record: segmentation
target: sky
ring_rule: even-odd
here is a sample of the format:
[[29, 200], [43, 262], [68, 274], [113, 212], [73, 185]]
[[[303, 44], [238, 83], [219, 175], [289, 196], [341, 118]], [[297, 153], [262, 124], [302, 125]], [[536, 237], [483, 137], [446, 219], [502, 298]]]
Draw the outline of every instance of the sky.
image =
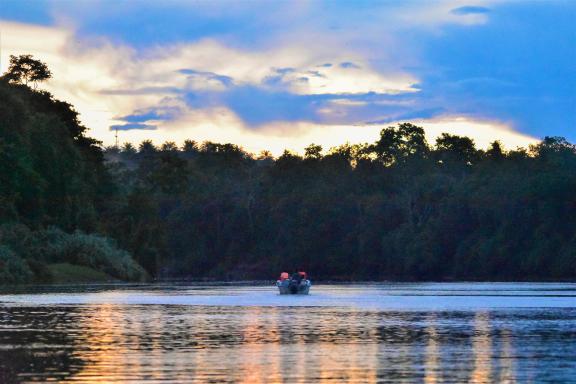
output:
[[423, 126], [431, 144], [442, 131], [472, 137], [480, 148], [497, 139], [510, 149], [531, 144], [546, 136], [563, 136], [576, 143], [576, 1], [566, 0], [529, 1], [509, 0], [304, 1], [287, 1], [65, 0], [1, 0], [0, 5], [0, 72], [7, 69], [9, 55], [30, 54], [47, 63], [55, 77], [41, 86], [76, 107], [91, 136], [113, 145], [117, 129], [120, 142], [138, 143], [146, 139], [182, 143], [184, 139], [235, 143], [254, 153], [267, 149], [278, 155], [285, 149], [300, 151], [311, 142], [322, 145], [325, 150], [344, 143], [375, 142], [382, 128], [408, 121]]

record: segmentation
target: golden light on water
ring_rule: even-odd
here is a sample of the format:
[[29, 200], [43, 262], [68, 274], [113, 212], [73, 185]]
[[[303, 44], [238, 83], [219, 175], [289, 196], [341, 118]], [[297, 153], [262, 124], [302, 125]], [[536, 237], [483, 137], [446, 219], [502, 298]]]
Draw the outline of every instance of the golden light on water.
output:
[[244, 326], [242, 330], [243, 340], [244, 344], [242, 350], [232, 354], [238, 359], [238, 369], [241, 373], [238, 378], [238, 383], [253, 384], [261, 384], [273, 382], [281, 382], [281, 369], [279, 357], [280, 355], [280, 341], [276, 332], [276, 317], [274, 312], [263, 313], [262, 308], [255, 308], [244, 315]]
[[[458, 355], [442, 354], [455, 348], [454, 340], [442, 342], [443, 325], [437, 313], [431, 313], [423, 321], [408, 313], [400, 319], [385, 314], [313, 310], [308, 314], [304, 311], [288, 307], [218, 307], [197, 309], [180, 306], [136, 306], [132, 308], [113, 304], [91, 304], [81, 309], [80, 323], [76, 324], [74, 360], [81, 363], [68, 368], [70, 372], [61, 382], [89, 383], [102, 382], [116, 383], [145, 378], [149, 380], [202, 383], [208, 381], [230, 381], [249, 384], [274, 383], [378, 383], [383, 377], [399, 380], [404, 377], [418, 378], [426, 384], [437, 384], [448, 378], [479, 384], [497, 380], [504, 383], [515, 383], [516, 373], [513, 340], [510, 332], [504, 329], [497, 348], [492, 339], [490, 314], [486, 312], [476, 312], [469, 324], [472, 328], [471, 348], [459, 349]], [[413, 322], [425, 321], [421, 333], [414, 333]], [[493, 366], [493, 359], [498, 359], [498, 366]]]
[[[376, 383], [378, 366], [378, 343], [372, 342], [367, 343], [353, 336], [361, 332], [361, 323], [355, 328], [347, 329], [346, 343], [334, 342], [335, 333], [318, 334], [318, 338], [326, 338], [312, 349], [307, 323], [295, 322], [290, 332], [281, 338], [280, 309], [252, 308], [244, 312], [238, 340], [242, 344], [224, 346], [216, 348], [206, 339], [185, 352], [175, 352], [180, 345], [179, 337], [170, 339], [174, 347], [169, 347], [162, 334], [185, 332], [187, 328], [163, 330], [165, 317], [161, 311], [150, 309], [144, 322], [136, 321], [125, 313], [120, 306], [108, 304], [90, 305], [85, 310], [87, 314], [80, 325], [84, 330], [75, 357], [84, 362], [83, 367], [61, 382], [115, 382], [140, 377], [147, 377], [156, 380], [184, 379], [182, 372], [203, 377], [210, 372], [209, 377], [234, 380], [234, 382], [251, 384], [292, 382], [305, 384], [315, 380], [321, 383]], [[214, 325], [197, 320], [189, 331], [193, 334], [202, 334]], [[181, 373], [175, 376], [166, 367]]]
[[125, 326], [127, 321], [117, 305], [104, 304], [96, 306], [92, 306], [86, 309], [90, 315], [82, 320], [85, 331], [80, 341], [87, 348], [78, 353], [76, 357], [85, 362], [84, 367], [66, 380], [71, 382], [84, 381], [88, 382], [99, 381], [105, 382], [115, 376], [119, 366], [127, 366], [131, 372], [139, 372], [138, 367], [128, 361], [129, 355], [122, 346], [126, 344], [127, 338]]
[[427, 329], [428, 339], [428, 343], [425, 354], [426, 358], [425, 365], [425, 375], [424, 382], [427, 384], [436, 384], [441, 382], [439, 379], [438, 374], [440, 366], [440, 357], [439, 355], [440, 351], [439, 344], [437, 340], [438, 335], [435, 324], [436, 318], [435, 316], [431, 316], [430, 320], [430, 324]]
[[472, 351], [474, 355], [474, 369], [470, 378], [470, 382], [476, 384], [485, 384], [491, 382], [492, 364], [491, 366], [492, 352], [492, 345], [490, 335], [490, 318], [488, 313], [484, 312], [480, 312], [475, 315], [474, 325], [475, 323], [475, 332], [472, 344]]

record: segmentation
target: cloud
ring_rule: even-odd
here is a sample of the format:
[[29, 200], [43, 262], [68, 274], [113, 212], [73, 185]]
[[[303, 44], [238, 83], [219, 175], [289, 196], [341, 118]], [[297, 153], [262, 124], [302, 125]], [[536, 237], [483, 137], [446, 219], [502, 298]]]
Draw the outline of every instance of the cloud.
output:
[[229, 76], [221, 75], [212, 72], [204, 71], [199, 71], [192, 69], [181, 69], [176, 72], [187, 75], [189, 82], [187, 88], [192, 89], [201, 89], [224, 90], [234, 85], [233, 78]]
[[331, 96], [321, 95], [299, 95], [287, 91], [271, 89], [248, 85], [241, 87], [237, 87], [223, 94], [215, 95], [195, 95], [187, 99], [189, 108], [206, 108], [224, 106], [232, 111], [251, 129], [260, 129], [262, 125], [274, 121], [318, 120], [317, 106]]
[[105, 89], [99, 90], [99, 93], [103, 95], [118, 95], [122, 96], [145, 95], [163, 95], [178, 94], [183, 92], [182, 88], [174, 87], [151, 86], [149, 87], [136, 88], [126, 89]]
[[130, 124], [114, 125], [110, 126], [109, 130], [112, 131], [116, 130], [120, 131], [139, 130], [156, 130], [157, 126], [138, 123], [128, 123]]
[[485, 7], [477, 6], [463, 6], [461, 7], [455, 8], [451, 10], [451, 13], [458, 15], [483, 14], [486, 14], [490, 12], [490, 9]]
[[372, 69], [366, 64], [361, 66], [351, 62], [343, 62], [339, 65], [335, 66], [315, 63], [311, 66], [295, 67], [284, 69], [273, 69], [273, 73], [263, 79], [263, 84], [289, 91], [296, 94], [305, 95], [368, 94], [366, 93], [393, 94], [408, 93], [418, 91], [414, 86], [418, 81], [413, 75], [400, 71], [389, 71], [386, 75]]
[[140, 123], [150, 121], [162, 121], [171, 120], [177, 117], [183, 113], [182, 108], [177, 106], [159, 106], [150, 108], [140, 109], [131, 114], [125, 116], [115, 117], [115, 120], [119, 120], [131, 123]]
[[[536, 60], [528, 55], [541, 39], [570, 58], [569, 39], [550, 39], [554, 31], [538, 31], [539, 39], [531, 39], [530, 29], [491, 32], [502, 18], [516, 17], [516, 25], [531, 26], [530, 19], [519, 19], [518, 7], [487, 1], [446, 0], [441, 2], [394, 2], [364, 3], [356, 6], [335, 2], [328, 13], [318, 2], [302, 2], [296, 7], [234, 5], [235, 12], [220, 5], [176, 3], [164, 8], [127, 2], [114, 7], [95, 1], [86, 6], [55, 6], [56, 25], [50, 27], [4, 22], [2, 60], [4, 69], [8, 54], [30, 53], [47, 62], [55, 76], [45, 87], [58, 97], [74, 104], [91, 134], [107, 143], [114, 142], [109, 127], [136, 124], [157, 127], [152, 131], [135, 129], [123, 138], [134, 142], [147, 138], [158, 141], [188, 138], [236, 142], [253, 149], [286, 146], [298, 147], [312, 140], [328, 146], [337, 141], [363, 139], [378, 132], [380, 127], [404, 120], [418, 121], [434, 130], [440, 123], [469, 133], [474, 137], [484, 137], [485, 133], [508, 135], [510, 143], [522, 142], [509, 127], [542, 126], [552, 130], [572, 101], [570, 70], [558, 72], [564, 83], [556, 85], [554, 93], [541, 91], [556, 76], [542, 67], [531, 67]], [[175, 12], [184, 15], [160, 30], [152, 22], [144, 25], [137, 20], [144, 16], [154, 20], [152, 9], [167, 17]], [[552, 58], [558, 70], [558, 56], [552, 51], [540, 51], [539, 56]], [[488, 5], [495, 11], [485, 12], [477, 10]], [[556, 119], [552, 125], [545, 124], [547, 119]], [[135, 23], [142, 27], [134, 34]], [[286, 18], [270, 16], [286, 13]], [[475, 129], [464, 130], [466, 123]]]
[[451, 116], [445, 116], [438, 118], [421, 120], [417, 119], [410, 121], [416, 124], [423, 126], [425, 130], [427, 139], [431, 144], [435, 143], [435, 139], [443, 133], [448, 133], [463, 136], [467, 136], [473, 138], [477, 147], [485, 149], [489, 147], [490, 143], [496, 140], [500, 140], [507, 149], [515, 149], [518, 147], [525, 147], [538, 142], [537, 138], [515, 131], [505, 124], [487, 120], [476, 120], [465, 117]]
[[431, 108], [418, 110], [412, 110], [407, 112], [401, 113], [396, 113], [378, 120], [366, 122], [365, 125], [378, 125], [406, 121], [414, 119], [429, 119], [442, 114], [445, 113], [445, 109], [440, 107]]
[[272, 68], [272, 71], [280, 75], [283, 75], [295, 72], [295, 68], [288, 67], [286, 68]]
[[[475, 26], [486, 24], [489, 19], [489, 12], [474, 12], [474, 11], [496, 2], [492, 0], [470, 0], [466, 6], [462, 6], [462, 0], [444, 0], [442, 1], [426, 1], [407, 2], [390, 10], [389, 15], [396, 19], [388, 21], [392, 24], [394, 29], [401, 31], [410, 31], [416, 24], [420, 28], [425, 29], [429, 32], [437, 33], [441, 33], [444, 27], [449, 26], [462, 26], [466, 27]], [[465, 8], [461, 11], [453, 12], [454, 9]], [[472, 10], [472, 12], [466, 12], [466, 10]]]
[[360, 69], [360, 66], [356, 65], [355, 63], [349, 62], [343, 62], [338, 65], [342, 68], [349, 68]]

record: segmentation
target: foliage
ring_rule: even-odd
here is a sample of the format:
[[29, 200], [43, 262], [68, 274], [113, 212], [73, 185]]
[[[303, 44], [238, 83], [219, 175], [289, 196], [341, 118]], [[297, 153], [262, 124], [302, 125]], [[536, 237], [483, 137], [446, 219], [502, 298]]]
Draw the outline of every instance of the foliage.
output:
[[5, 284], [26, 283], [31, 281], [33, 276], [32, 272], [26, 262], [20, 258], [8, 247], [0, 245], [0, 285]]
[[26, 269], [30, 268], [36, 274], [36, 279], [50, 281], [55, 276], [37, 276], [42, 273], [46, 275], [50, 274], [50, 265], [57, 263], [67, 263], [72, 265], [88, 267], [107, 274], [118, 279], [132, 281], [143, 281], [147, 279], [147, 274], [130, 256], [127, 252], [118, 248], [113, 240], [97, 235], [84, 233], [77, 231], [71, 234], [65, 232], [55, 227], [39, 230], [32, 230], [21, 224], [4, 224], [0, 229], [0, 240], [7, 255], [18, 254], [18, 259], [22, 262]]
[[46, 64], [38, 60], [33, 59], [32, 55], [22, 55], [18, 56], [10, 55], [10, 64], [7, 72], [4, 77], [10, 82], [27, 85], [32, 82], [36, 86], [37, 82], [44, 81], [52, 77], [52, 73], [48, 68]]
[[33, 91], [27, 87], [0, 82], [0, 169], [0, 223], [10, 221], [18, 220], [31, 225], [57, 225], [68, 230], [77, 228], [92, 231], [97, 229], [96, 203], [108, 193], [112, 187], [108, 182], [107, 173], [103, 161], [102, 151], [94, 140], [83, 135], [86, 129], [79, 122], [77, 112], [68, 104], [54, 99], [50, 94], [44, 91]]
[[97, 235], [78, 232], [71, 234], [58, 233], [58, 229], [50, 229], [46, 232], [56, 232], [47, 234], [40, 232], [39, 237], [58, 237], [59, 241], [50, 244], [44, 257], [51, 263], [65, 262], [88, 267], [98, 270], [117, 278], [130, 281], [144, 281], [146, 278], [146, 274], [142, 268], [130, 257], [130, 254], [117, 248], [112, 240]]
[[[4, 224], [0, 230], [0, 244], [16, 256], [5, 256], [12, 266], [20, 265], [20, 270], [31, 272], [35, 281], [50, 281], [47, 256], [58, 247], [69, 254], [57, 256], [66, 261], [74, 252], [94, 258], [98, 268], [106, 269], [117, 278], [142, 279], [143, 271], [129, 257], [127, 253], [116, 248], [111, 241], [96, 235], [87, 235], [83, 232], [103, 232], [105, 227], [99, 215], [106, 213], [108, 196], [115, 193], [116, 187], [104, 162], [103, 153], [97, 141], [85, 135], [86, 128], [79, 121], [78, 114], [70, 104], [57, 100], [48, 92], [27, 87], [27, 82], [37, 82], [50, 78], [50, 73], [44, 64], [28, 56], [11, 57], [11, 67], [0, 83], [0, 190], [0, 224]], [[2, 277], [7, 281], [17, 280], [22, 282], [30, 280], [28, 273], [22, 272], [19, 278]], [[89, 262], [84, 260], [74, 262]]]
[[132, 157], [135, 171], [119, 173], [123, 183], [134, 187], [124, 191], [123, 199], [131, 209], [119, 208], [110, 224], [109, 233], [120, 233], [119, 241], [150, 271], [158, 276], [241, 278], [256, 278], [273, 275], [280, 269], [307, 268], [318, 278], [335, 279], [547, 279], [572, 278], [576, 276], [574, 245], [576, 234], [576, 207], [572, 196], [576, 186], [576, 149], [562, 138], [547, 138], [527, 151], [522, 149], [507, 152], [497, 141], [487, 151], [477, 150], [470, 138], [446, 134], [440, 135], [434, 148], [427, 144], [421, 128], [408, 123], [384, 129], [378, 143], [332, 148], [323, 157], [321, 146], [309, 145], [303, 158], [287, 151], [275, 160], [268, 153], [255, 158], [230, 144], [205, 143], [195, 147], [193, 157], [185, 150], [151, 152], [145, 149], [152, 143], [143, 143], [139, 152]]

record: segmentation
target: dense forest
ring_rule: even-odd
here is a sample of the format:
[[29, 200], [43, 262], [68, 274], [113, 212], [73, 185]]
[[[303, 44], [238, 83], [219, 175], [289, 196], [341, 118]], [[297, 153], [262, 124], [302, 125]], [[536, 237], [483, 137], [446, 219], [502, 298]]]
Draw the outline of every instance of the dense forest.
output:
[[443, 133], [433, 144], [427, 142], [422, 128], [409, 123], [383, 129], [377, 142], [358, 145], [344, 145], [326, 150], [312, 143], [302, 156], [287, 151], [276, 159], [266, 152], [254, 156], [233, 144], [184, 142], [181, 146], [169, 141], [157, 147], [151, 141], [106, 148], [88, 136], [72, 106], [35, 87], [36, 83], [50, 77], [29, 79], [13, 69], [18, 63], [14, 57], [12, 70], [0, 80], [0, 282], [53, 282], [68, 273], [85, 274], [86, 279], [100, 273], [115, 279], [141, 281], [151, 278], [272, 279], [282, 270], [306, 269], [316, 280], [538, 280], [575, 279], [576, 275], [576, 146], [559, 137], [548, 137], [531, 147], [505, 150], [497, 140], [486, 150], [478, 150], [470, 138]]

